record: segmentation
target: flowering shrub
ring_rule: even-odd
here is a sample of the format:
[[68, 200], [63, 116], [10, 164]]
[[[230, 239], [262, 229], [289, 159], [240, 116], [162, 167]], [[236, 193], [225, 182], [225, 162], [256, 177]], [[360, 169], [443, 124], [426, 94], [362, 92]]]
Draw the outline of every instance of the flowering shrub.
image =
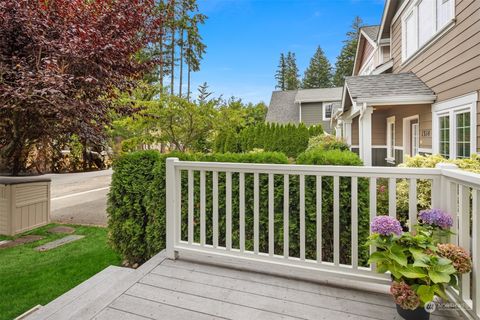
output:
[[420, 300], [418, 296], [415, 292], [410, 286], [403, 282], [393, 281], [391, 286], [390, 291], [394, 299], [395, 303], [402, 307], [404, 309], [414, 310], [420, 306]]
[[377, 251], [370, 255], [369, 263], [376, 263], [378, 273], [390, 272], [394, 281], [391, 288], [391, 292], [397, 304], [405, 309], [415, 309], [433, 300], [434, 296], [437, 295], [446, 300], [445, 290], [448, 285], [457, 286], [457, 274], [471, 271], [471, 259], [466, 251], [454, 245], [437, 245], [436, 235], [438, 231], [446, 233], [453, 222], [451, 217], [446, 213], [437, 209], [422, 211], [419, 215], [419, 224], [415, 226], [415, 232], [403, 232], [400, 222], [393, 217], [385, 216], [378, 216], [371, 223], [371, 234], [367, 243], [376, 247]]
[[308, 142], [308, 147], [306, 151], [316, 150], [320, 149], [321, 150], [337, 150], [346, 151], [350, 150], [349, 145], [343, 140], [336, 137], [332, 135], [326, 134], [322, 134], [317, 136], [311, 137]]
[[379, 216], [375, 217], [371, 224], [371, 232], [379, 234], [385, 236], [395, 235], [400, 236], [402, 233], [402, 228], [400, 222], [396, 219], [392, 217], [388, 216]]
[[438, 244], [437, 246], [438, 252], [437, 250], [439, 256], [446, 258], [452, 261], [454, 267], [458, 273], [462, 274], [470, 272], [472, 269], [472, 261], [470, 256], [467, 251], [462, 248], [450, 243], [448, 244]]
[[451, 216], [442, 210], [440, 209], [427, 209], [429, 210], [424, 210], [420, 212], [418, 216], [422, 223], [435, 227], [438, 227], [445, 230], [450, 228], [453, 224], [453, 220]]

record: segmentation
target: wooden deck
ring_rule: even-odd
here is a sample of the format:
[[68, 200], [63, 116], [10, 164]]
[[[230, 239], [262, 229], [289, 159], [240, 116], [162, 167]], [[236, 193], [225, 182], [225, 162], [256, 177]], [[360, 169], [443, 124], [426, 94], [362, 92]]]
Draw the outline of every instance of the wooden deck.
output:
[[[137, 270], [121, 271], [114, 269], [108, 269], [27, 317], [26, 319], [97, 319], [101, 320], [186, 319], [190, 320], [203, 319], [370, 319], [401, 319], [396, 313], [395, 306], [390, 296], [386, 294], [358, 291], [252, 272], [231, 269], [181, 260], [167, 260], [162, 252]], [[434, 313], [431, 320], [461, 319], [456, 313]]]

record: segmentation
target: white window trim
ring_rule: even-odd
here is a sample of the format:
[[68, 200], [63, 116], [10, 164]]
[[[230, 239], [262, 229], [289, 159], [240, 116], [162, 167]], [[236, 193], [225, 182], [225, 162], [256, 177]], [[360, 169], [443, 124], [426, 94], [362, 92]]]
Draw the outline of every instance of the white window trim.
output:
[[434, 154], [439, 154], [439, 118], [448, 114], [450, 123], [450, 150], [449, 155], [450, 159], [454, 159], [457, 157], [456, 150], [456, 114], [464, 112], [470, 112], [470, 154], [472, 155], [476, 153], [477, 145], [477, 109], [478, 93], [474, 92], [467, 95], [433, 104], [432, 107], [432, 150]]
[[[389, 161], [394, 161], [395, 159], [395, 143], [394, 143], [393, 147], [391, 143], [392, 133], [395, 140], [395, 133], [396, 127], [395, 120], [395, 116], [391, 116], [386, 119], [387, 121], [386, 126], [387, 124], [387, 155], [386, 160]], [[392, 124], [394, 125], [393, 129], [393, 133], [390, 129], [390, 125]]]
[[[322, 117], [323, 121], [330, 121], [333, 114], [333, 103], [329, 102], [323, 102], [322, 105]], [[326, 106], [328, 105], [330, 104], [332, 109], [331, 111], [331, 115], [328, 119], [326, 116]]]
[[[404, 162], [406, 160], [406, 156], [409, 155], [409, 150], [411, 147], [411, 141], [410, 130], [406, 130], [408, 129], [412, 120], [417, 120], [420, 125], [419, 114], [403, 118], [402, 125], [404, 130], [403, 131], [402, 139], [403, 143], [402, 149], [403, 157]], [[419, 144], [419, 153], [420, 151], [420, 142]], [[420, 126], [419, 129], [420, 131]]]
[[[437, 30], [435, 30], [432, 36], [424, 44], [420, 46], [409, 56], [406, 55], [406, 19], [413, 11], [414, 17], [416, 36], [416, 40], [418, 44], [418, 34], [419, 30], [418, 25], [418, 7], [419, 3], [424, 0], [417, 0], [412, 2], [407, 10], [402, 14], [401, 19], [402, 37], [401, 41], [402, 45], [402, 66], [406, 65], [413, 60], [444, 35], [448, 31], [454, 26], [455, 22], [455, 13], [456, 15], [455, 1], [453, 1], [453, 5], [451, 7], [451, 19], [443, 26]], [[435, 10], [434, 18], [437, 22], [437, 4], [435, 0], [434, 10]]]

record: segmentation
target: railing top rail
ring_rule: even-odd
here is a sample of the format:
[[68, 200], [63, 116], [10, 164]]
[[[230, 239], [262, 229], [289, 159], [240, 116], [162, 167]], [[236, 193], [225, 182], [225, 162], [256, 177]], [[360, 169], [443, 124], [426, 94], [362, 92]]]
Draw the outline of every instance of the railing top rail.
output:
[[377, 167], [355, 166], [314, 165], [271, 164], [245, 163], [204, 162], [188, 161], [174, 161], [174, 167], [182, 169], [241, 172], [262, 173], [289, 174], [323, 175], [330, 176], [336, 175], [339, 176], [357, 176], [364, 177], [368, 176], [375, 177], [387, 177], [392, 175], [407, 178], [413, 177], [422, 178], [427, 178], [441, 175], [441, 169], [433, 168], [413, 168], [391, 167]]
[[442, 174], [446, 177], [459, 183], [478, 189], [480, 189], [480, 174], [475, 173], [463, 170], [453, 169], [442, 169]]

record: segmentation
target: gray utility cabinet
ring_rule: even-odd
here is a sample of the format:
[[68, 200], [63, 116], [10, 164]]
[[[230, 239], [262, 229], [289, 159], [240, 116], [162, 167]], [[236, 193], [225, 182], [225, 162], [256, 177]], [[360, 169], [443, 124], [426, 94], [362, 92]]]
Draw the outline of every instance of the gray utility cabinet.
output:
[[39, 177], [0, 177], [0, 234], [10, 236], [23, 232], [48, 224], [50, 221], [50, 179]]

